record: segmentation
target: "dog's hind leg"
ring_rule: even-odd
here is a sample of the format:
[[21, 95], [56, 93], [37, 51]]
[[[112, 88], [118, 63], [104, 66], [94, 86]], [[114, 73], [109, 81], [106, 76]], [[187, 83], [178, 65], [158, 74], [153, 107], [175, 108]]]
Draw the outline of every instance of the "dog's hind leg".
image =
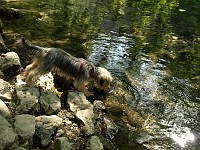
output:
[[34, 86], [34, 83], [33, 78], [35, 78], [36, 69], [32, 70], [30, 70], [26, 76], [26, 80], [25, 78], [26, 83], [30, 86]]
[[32, 63], [27, 66], [26, 67], [24, 73], [25, 78], [29, 73], [31, 69], [32, 70], [35, 69], [38, 65], [38, 60], [34, 60]]
[[[25, 70], [25, 74], [27, 85], [28, 83], [31, 87], [32, 85], [33, 87], [34, 83], [33, 81], [38, 79], [40, 75], [41, 76], [44, 75], [48, 73], [52, 70], [52, 65], [53, 64], [45, 62], [45, 60], [42, 61], [38, 59], [35, 59], [32, 64], [31, 64], [28, 66], [27, 67]], [[50, 65], [48, 64], [52, 64]]]
[[37, 80], [39, 77], [40, 76], [47, 74], [49, 72], [51, 72], [46, 70], [45, 72], [42, 67], [43, 66], [38, 65], [40, 66], [37, 66], [33, 69], [31, 68], [26, 77], [26, 81], [28, 85], [33, 86], [34, 86], [34, 80]]

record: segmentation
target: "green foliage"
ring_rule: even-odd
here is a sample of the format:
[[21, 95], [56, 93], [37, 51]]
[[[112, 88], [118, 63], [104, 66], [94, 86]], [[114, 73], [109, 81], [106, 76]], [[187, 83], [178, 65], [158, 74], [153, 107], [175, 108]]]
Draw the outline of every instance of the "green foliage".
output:
[[125, 14], [126, 2], [127, 4], [126, 0], [114, 0], [113, 5], [113, 10], [115, 18], [117, 18], [121, 15], [124, 15]]
[[169, 26], [170, 28], [169, 21], [172, 11], [177, 5], [177, 1], [175, 0], [168, 1], [164, 0], [157, 0], [153, 1], [149, 0], [142, 0], [138, 1], [134, 1], [132, 5], [134, 9], [134, 13], [136, 17], [132, 20], [134, 20], [132, 24], [136, 35], [138, 35], [144, 37], [145, 42], [150, 43], [150, 44], [155, 46], [159, 46], [158, 48], [162, 47], [165, 43], [164, 44], [165, 40], [164, 38], [167, 33], [169, 33]]

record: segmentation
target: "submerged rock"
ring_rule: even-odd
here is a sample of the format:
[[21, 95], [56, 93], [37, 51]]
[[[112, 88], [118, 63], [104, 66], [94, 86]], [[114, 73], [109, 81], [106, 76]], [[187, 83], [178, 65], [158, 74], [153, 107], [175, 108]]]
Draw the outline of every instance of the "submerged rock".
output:
[[3, 17], [14, 19], [17, 19], [23, 17], [24, 13], [25, 12], [21, 12], [20, 10], [12, 8], [2, 7], [1, 5], [0, 10], [0, 16]]
[[124, 108], [124, 113], [126, 114], [128, 122], [131, 126], [136, 127], [142, 127], [144, 123], [144, 121], [145, 121], [142, 117], [138, 112], [133, 110], [134, 109], [130, 107], [125, 105]]
[[29, 150], [23, 147], [17, 146], [15, 147], [14, 147], [8, 150]]

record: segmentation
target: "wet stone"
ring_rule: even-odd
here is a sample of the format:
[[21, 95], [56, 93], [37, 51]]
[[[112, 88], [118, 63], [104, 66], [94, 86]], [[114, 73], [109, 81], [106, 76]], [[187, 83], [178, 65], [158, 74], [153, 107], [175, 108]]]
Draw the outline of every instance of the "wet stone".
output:
[[111, 139], [116, 135], [118, 131], [118, 127], [111, 118], [109, 118], [105, 116], [103, 116], [103, 122], [101, 126], [102, 128], [102, 135], [108, 139]]

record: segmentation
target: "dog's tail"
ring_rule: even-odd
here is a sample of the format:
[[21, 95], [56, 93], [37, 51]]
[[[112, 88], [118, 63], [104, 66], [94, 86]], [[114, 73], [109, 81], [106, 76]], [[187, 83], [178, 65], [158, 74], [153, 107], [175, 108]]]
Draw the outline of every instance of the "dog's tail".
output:
[[24, 38], [24, 37], [21, 38], [17, 40], [17, 41], [13, 46], [14, 49], [22, 49], [31, 54], [38, 55], [36, 54], [40, 55], [49, 49], [47, 48], [45, 48], [34, 45], [27, 43], [25, 39]]

